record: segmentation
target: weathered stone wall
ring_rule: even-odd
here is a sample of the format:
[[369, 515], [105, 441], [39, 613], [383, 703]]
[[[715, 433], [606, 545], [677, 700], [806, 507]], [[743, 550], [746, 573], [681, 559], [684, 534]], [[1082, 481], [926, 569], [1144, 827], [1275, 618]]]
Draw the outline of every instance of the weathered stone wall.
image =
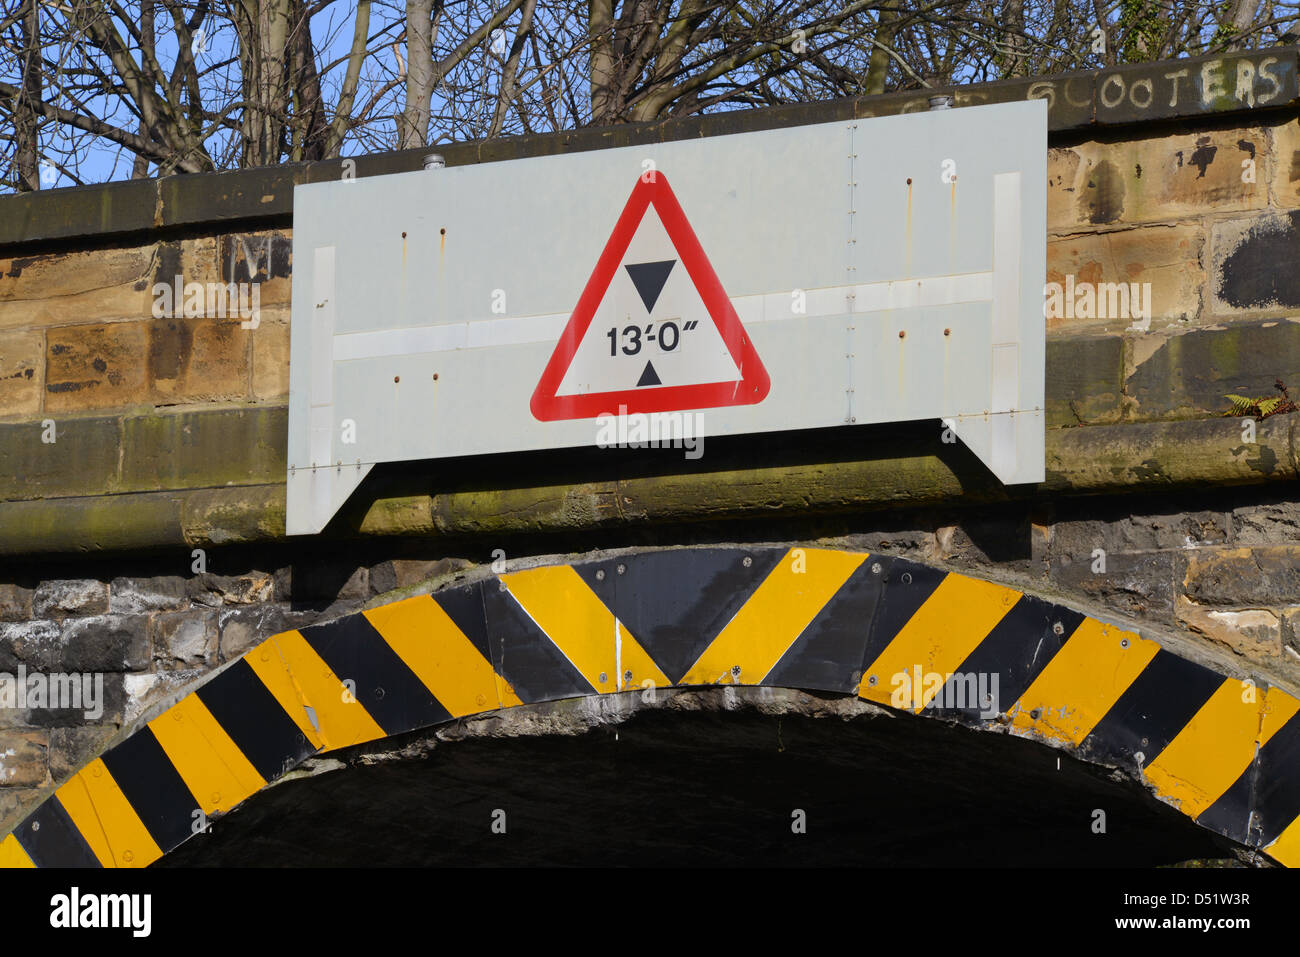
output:
[[[419, 583], [447, 580], [467, 563], [460, 560], [384, 559], [358, 565], [355, 554], [345, 559], [324, 554], [262, 554], [216, 549], [198, 565], [186, 553], [170, 557], [126, 557], [37, 567], [25, 573], [7, 567], [0, 589], [0, 673], [91, 673], [103, 676], [102, 715], [89, 719], [84, 710], [0, 707], [0, 831], [6, 831], [47, 785], [57, 785], [149, 710], [206, 673], [238, 657], [267, 636], [353, 611], [380, 592], [392, 593]], [[205, 565], [222, 571], [194, 572]]]
[[[229, 234], [95, 250], [74, 250], [0, 259], [0, 412], [6, 421], [78, 416], [113, 410], [101, 429], [147, 428], [151, 424], [123, 412], [192, 406], [284, 401], [288, 391], [288, 309], [292, 266], [290, 235], [280, 231]], [[206, 298], [198, 315], [155, 318], [155, 284], [172, 285], [179, 274], [186, 283], [257, 283], [261, 310], [256, 328], [245, 328], [239, 316], [208, 315]], [[101, 492], [115, 489], [99, 461], [91, 460], [96, 473], [87, 480], [100, 483]], [[128, 468], [175, 468], [170, 462], [135, 463]], [[124, 489], [142, 485], [129, 474], [116, 476]], [[131, 440], [127, 435], [107, 435], [102, 446]]]
[[1049, 424], [1059, 426], [1199, 417], [1223, 413], [1228, 391], [1257, 397], [1274, 393], [1274, 379], [1295, 376], [1300, 364], [1300, 284], [1282, 264], [1295, 261], [1300, 247], [1300, 126], [1291, 114], [1251, 123], [1222, 122], [1178, 130], [1140, 130], [1056, 146], [1049, 151], [1048, 282], [1060, 284], [1150, 284], [1150, 317], [1079, 314], [1059, 308], [1049, 315]]
[[[906, 429], [834, 435], [796, 444], [776, 455], [717, 439], [696, 468], [660, 450], [527, 456], [509, 477], [470, 462], [381, 470], [323, 538], [307, 543], [283, 540], [292, 182], [338, 175], [332, 166], [180, 178], [0, 200], [0, 671], [103, 673], [106, 709], [93, 721], [74, 711], [0, 708], [0, 831], [153, 706], [268, 635], [466, 575], [484, 574], [496, 547], [512, 561], [589, 549], [722, 541], [819, 541], [893, 552], [1020, 586], [1144, 630], [1224, 670], [1300, 691], [1300, 415], [1277, 415], [1248, 425], [1226, 417], [1225, 393], [1268, 396], [1276, 378], [1300, 392], [1300, 127], [1293, 49], [1272, 58], [1259, 54], [962, 89], [957, 104], [1050, 96], [1048, 276], [1057, 284], [1151, 283], [1151, 316], [1054, 313], [1047, 321], [1048, 481], [1038, 490], [1003, 490], [962, 452]], [[918, 97], [909, 95], [456, 148], [444, 149], [451, 163], [917, 109]], [[258, 283], [261, 311], [255, 328], [230, 315], [154, 316], [155, 283]], [[419, 158], [399, 154], [362, 163], [361, 174], [412, 168]]]
[[[105, 713], [94, 721], [75, 711], [0, 709], [0, 833], [14, 824], [51, 786], [57, 786], [122, 731], [207, 672], [232, 660], [269, 635], [489, 572], [493, 548], [504, 548], [511, 568], [556, 545], [579, 549], [632, 543], [595, 535], [588, 540], [486, 538], [480, 542], [394, 542], [306, 548], [214, 548], [203, 552], [208, 571], [194, 574], [190, 554], [83, 559], [7, 573], [0, 589], [0, 671], [103, 672]], [[1161, 498], [1078, 500], [977, 509], [961, 506], [715, 526], [669, 527], [639, 534], [636, 541], [667, 546], [718, 541], [809, 541], [897, 554], [1010, 584], [1139, 629], [1224, 672], [1300, 692], [1300, 501], [1268, 489], [1246, 487]]]

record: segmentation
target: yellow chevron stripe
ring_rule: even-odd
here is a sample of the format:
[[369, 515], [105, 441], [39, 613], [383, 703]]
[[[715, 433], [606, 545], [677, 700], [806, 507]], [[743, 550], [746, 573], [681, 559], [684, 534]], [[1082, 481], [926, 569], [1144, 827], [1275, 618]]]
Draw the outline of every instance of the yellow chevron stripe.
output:
[[469, 638], [465, 636], [446, 613], [430, 595], [422, 595], [364, 612], [366, 618], [386, 642], [446, 709], [455, 717], [523, 704]]
[[320, 749], [325, 747], [316, 726], [311, 721], [304, 707], [303, 693], [290, 671], [278, 642], [290, 634], [286, 632], [272, 636], [245, 654], [245, 660], [306, 738], [313, 748]]
[[[1025, 692], [1012, 710], [1012, 728], [1033, 732], [1078, 746], [1159, 651], [1159, 644], [1087, 617]], [[1031, 715], [1035, 710], [1040, 714], [1036, 720]]]
[[1183, 813], [1194, 819], [1213, 803], [1246, 771], [1260, 746], [1300, 709], [1300, 703], [1288, 695], [1266, 692], [1262, 702], [1254, 700], [1259, 693], [1251, 686], [1247, 695], [1240, 680], [1228, 678], [1146, 769], [1146, 777], [1159, 794], [1175, 802]]
[[102, 761], [98, 757], [56, 791], [56, 796], [103, 867], [145, 867], [163, 854]]
[[1262, 746], [1300, 710], [1300, 701], [1280, 688], [1269, 688], [1265, 694], [1263, 702], [1263, 719], [1261, 723], [1259, 743]]
[[1265, 850], [1276, 860], [1288, 867], [1300, 867], [1300, 817], [1296, 817]]
[[23, 868], [35, 868], [34, 864], [15, 837], [10, 833], [0, 843], [0, 869]]
[[[863, 698], [920, 712], [943, 687], [943, 681], [926, 681], [924, 675], [938, 674], [945, 677], [955, 671], [1020, 599], [1021, 592], [950, 572], [879, 656], [865, 669], [858, 695]], [[922, 688], [913, 688], [918, 666], [922, 675]]]
[[563, 565], [526, 570], [500, 576], [510, 593], [538, 626], [598, 692], [609, 693], [650, 680], [656, 688], [672, 684], [626, 627], [621, 624], [571, 566]]
[[[759, 685], [821, 610], [866, 558], [867, 554], [808, 548], [795, 548], [787, 553], [682, 678], [681, 685], [724, 683]], [[739, 676], [732, 672], [733, 667], [740, 667]]]
[[[382, 738], [387, 735], [298, 631], [291, 631], [277, 635], [248, 653], [246, 660], [314, 746], [332, 750]], [[314, 726], [306, 709], [311, 708], [315, 716]]]
[[266, 785], [265, 781], [196, 694], [190, 694], [148, 724], [169, 759], [205, 814], [226, 812]]

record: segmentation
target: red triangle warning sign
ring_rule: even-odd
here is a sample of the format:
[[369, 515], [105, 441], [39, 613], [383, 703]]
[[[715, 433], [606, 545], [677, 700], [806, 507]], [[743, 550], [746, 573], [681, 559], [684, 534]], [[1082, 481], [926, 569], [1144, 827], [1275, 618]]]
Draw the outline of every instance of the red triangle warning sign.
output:
[[654, 171], [639, 178], [532, 396], [530, 407], [535, 418], [544, 421], [591, 418], [605, 414], [667, 412], [760, 403], [769, 393], [770, 378], [663, 173]]

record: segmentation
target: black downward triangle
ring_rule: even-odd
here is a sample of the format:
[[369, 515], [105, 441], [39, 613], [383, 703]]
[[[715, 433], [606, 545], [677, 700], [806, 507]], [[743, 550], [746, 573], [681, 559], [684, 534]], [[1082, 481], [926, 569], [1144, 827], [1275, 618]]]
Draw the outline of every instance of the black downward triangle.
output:
[[638, 264], [625, 264], [625, 267], [646, 307], [647, 313], [651, 312], [661, 293], [675, 261], [663, 261]]
[[646, 366], [640, 378], [637, 383], [637, 387], [662, 385], [661, 381], [653, 367], [652, 363], [648, 361]]
[[[575, 564], [572, 568], [625, 627], [674, 685], [680, 680], [786, 554], [785, 548], [703, 548], [647, 552], [620, 557], [617, 562], [601, 560]], [[617, 575], [614, 566], [621, 562], [627, 574]], [[639, 684], [643, 676], [634, 675], [633, 684]]]

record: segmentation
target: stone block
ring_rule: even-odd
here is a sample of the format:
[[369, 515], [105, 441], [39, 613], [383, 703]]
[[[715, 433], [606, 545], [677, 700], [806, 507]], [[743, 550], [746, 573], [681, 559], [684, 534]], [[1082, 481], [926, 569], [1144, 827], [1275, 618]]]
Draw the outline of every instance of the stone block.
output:
[[978, 575], [990, 566], [997, 566], [1001, 572], [1027, 574], [1033, 571], [1033, 534], [1031, 518], [1027, 510], [1008, 510], [991, 508], [981, 512], [964, 514], [956, 518], [955, 524], [939, 526], [922, 546], [919, 557], [922, 562], [943, 563]]
[[1182, 583], [1185, 595], [1200, 605], [1243, 605], [1252, 606], [1294, 603], [1300, 595], [1300, 545], [1271, 545], [1214, 549], [1188, 553]]
[[0, 245], [11, 246], [57, 240], [82, 239], [89, 235], [107, 237], [139, 235], [153, 227], [156, 191], [154, 180], [143, 179], [101, 183], [90, 189], [43, 189], [28, 193], [11, 194], [5, 203], [6, 215], [0, 218]]
[[1254, 504], [1234, 509], [1232, 515], [1234, 544], [1245, 545], [1266, 545], [1300, 541], [1300, 503], [1284, 501], [1282, 502]]
[[[154, 298], [151, 304], [151, 316], [161, 312], [185, 314], [183, 309], [176, 309], [177, 301], [176, 292], [178, 276], [183, 295], [186, 283], [198, 283], [203, 284], [221, 282], [221, 272], [218, 260], [218, 241], [216, 237], [207, 236], [159, 243], [153, 275], [154, 288], [151, 292]], [[162, 290], [159, 286], [169, 287], [167, 291]]]
[[371, 592], [377, 595], [427, 582], [438, 582], [466, 569], [473, 567], [473, 563], [459, 558], [443, 558], [433, 561], [400, 559], [382, 562], [370, 568], [369, 577]]
[[0, 584], [0, 621], [18, 622], [32, 619], [32, 607], [33, 589], [13, 584]]
[[[81, 556], [112, 550], [120, 552], [167, 547], [188, 551], [196, 537], [186, 535], [182, 514], [194, 496], [226, 490], [199, 490], [191, 492], [158, 493], [150, 495], [103, 495], [6, 503], [0, 509], [0, 552], [12, 557], [59, 552]], [[280, 534], [283, 534], [283, 506], [280, 511]], [[261, 516], [249, 516], [250, 524]], [[247, 507], [251, 510], [258, 506], [250, 503]]]
[[109, 586], [109, 611], [116, 614], [140, 614], [149, 612], [185, 608], [188, 604], [188, 581], [180, 576], [161, 576], [149, 578], [122, 577], [114, 579]]
[[1282, 633], [1281, 620], [1277, 611], [1270, 609], [1227, 610], [1208, 608], [1195, 604], [1182, 595], [1177, 598], [1176, 614], [1179, 621], [1190, 630], [1241, 655], [1256, 659], [1278, 658], [1282, 653]]
[[88, 317], [101, 321], [120, 318], [138, 319], [150, 316], [152, 272], [156, 246], [146, 246], [51, 253], [0, 260], [0, 328], [35, 328], [85, 322]]
[[1068, 148], [1049, 148], [1047, 156], [1047, 228], [1049, 237], [1058, 232], [1073, 232], [1079, 224], [1079, 218], [1076, 211], [1078, 199], [1077, 195], [1080, 172], [1084, 161], [1080, 147]]
[[1067, 519], [1056, 522], [1052, 530], [1052, 550], [1054, 555], [1069, 555], [1074, 561], [1092, 563], [1092, 550], [1099, 548], [1111, 553], [1183, 549], [1225, 544], [1230, 536], [1230, 517], [1224, 512], [1203, 510], [1192, 512], [1173, 512], [1169, 514], [1120, 516], [1112, 519]]
[[982, 84], [956, 87], [953, 91], [954, 107], [1036, 99], [1046, 100], [1048, 104], [1048, 126], [1051, 131], [1089, 127], [1093, 121], [1095, 71], [1086, 71], [1078, 73], [1028, 79], [1019, 78]]
[[[76, 671], [66, 668], [60, 668], [49, 673], [50, 687], [58, 687], [59, 700], [54, 700], [53, 695], [39, 707], [30, 707], [26, 710], [25, 719], [30, 726], [49, 729], [88, 726], [120, 727], [124, 708], [123, 675], [115, 673]], [[63, 698], [64, 693], [71, 697]]]
[[213, 667], [217, 660], [218, 643], [217, 610], [207, 608], [175, 612], [163, 612], [152, 617], [151, 628], [154, 665], [158, 670], [181, 670]]
[[39, 411], [44, 387], [45, 352], [44, 332], [40, 330], [17, 330], [13, 331], [0, 331], [0, 416], [13, 416], [30, 415]]
[[137, 721], [152, 709], [176, 698], [181, 693], [193, 688], [199, 679], [206, 675], [207, 671], [168, 671], [125, 675], [123, 679], [125, 698], [123, 722], [128, 725]]
[[1284, 650], [1289, 649], [1292, 657], [1300, 659], [1300, 605], [1295, 605], [1282, 610], [1282, 635]]
[[49, 419], [0, 425], [0, 447], [5, 451], [6, 467], [0, 474], [0, 501], [65, 498], [76, 496], [101, 495], [117, 491], [121, 433], [119, 419], [107, 417], [67, 417], [52, 413]]
[[196, 576], [188, 581], [188, 593], [193, 602], [211, 607], [226, 604], [241, 605], [267, 603], [273, 596], [274, 580], [272, 575], [260, 572], [251, 572], [240, 576], [225, 576], [207, 573]]
[[265, 231], [253, 233], [226, 234], [220, 237], [218, 253], [222, 279], [226, 282], [257, 284], [261, 306], [286, 305], [290, 302], [292, 281], [292, 235], [287, 231]]
[[109, 590], [107, 584], [91, 579], [75, 579], [71, 580], [51, 580], [40, 583], [35, 590], [33, 598], [33, 611], [36, 616], [57, 618], [68, 615], [87, 615], [108, 612]]
[[306, 627], [316, 622], [321, 617], [317, 612], [292, 610], [282, 605], [261, 605], [263, 606], [223, 609], [219, 612], [220, 650], [220, 660], [222, 664], [240, 657], [248, 651], [273, 635]]
[[1103, 337], [1052, 337], [1046, 343], [1046, 415], [1048, 428], [1114, 422], [1119, 420], [1122, 410], [1124, 359], [1124, 341], [1118, 336]]
[[249, 390], [250, 368], [248, 357], [249, 330], [241, 327], [241, 321], [237, 318], [160, 318], [150, 321], [148, 332], [147, 365], [151, 397], [157, 404], [211, 401], [227, 401], [246, 398]]
[[225, 544], [240, 542], [262, 542], [283, 537], [285, 525], [285, 486], [282, 478], [277, 485], [245, 486], [235, 489], [200, 489], [187, 492], [184, 497], [181, 527], [186, 541]]
[[1118, 613], [1141, 618], [1167, 618], [1173, 611], [1173, 554], [1168, 552], [1106, 552], [1103, 567], [1091, 550], [1086, 554], [1073, 554], [1057, 549], [1054, 544], [1048, 575], [1050, 580], [1063, 588], [1075, 591], [1091, 600], [1101, 602]]
[[[66, 780], [105, 750], [116, 730], [112, 724], [54, 728], [50, 730], [50, 773], [52, 781], [56, 784]], [[121, 692], [119, 681], [119, 697]]]
[[1109, 224], [1162, 222], [1216, 213], [1261, 209], [1268, 205], [1266, 154], [1269, 142], [1263, 127], [1249, 127], [1129, 138], [1116, 142], [1091, 142], [1049, 152], [1049, 229], [1054, 231]]
[[286, 462], [287, 407], [278, 406], [129, 416], [123, 419], [122, 489], [126, 491], [146, 491], [284, 482]]
[[148, 347], [148, 322], [138, 321], [107, 324], [68, 326], [49, 329], [46, 333], [45, 411], [49, 413], [123, 407], [148, 401], [150, 396], [147, 369], [141, 359]]
[[1300, 207], [1300, 119], [1289, 117], [1270, 130], [1271, 144], [1271, 197], [1274, 205], [1284, 209]]
[[39, 787], [48, 783], [49, 773], [49, 734], [45, 731], [25, 731], [9, 730], [0, 735], [0, 787]]
[[0, 788], [0, 834], [6, 834], [20, 823], [36, 804], [43, 792], [40, 788]]
[[1140, 418], [1199, 417], [1225, 414], [1232, 406], [1227, 393], [1253, 397], [1280, 396], [1273, 383], [1281, 377], [1299, 399], [1300, 395], [1300, 320], [1282, 319], [1262, 322], [1234, 323], [1222, 328], [1200, 329], [1169, 337], [1134, 368], [1127, 378], [1127, 394], [1136, 401], [1136, 413]]
[[7, 730], [27, 730], [35, 725], [29, 718], [30, 709], [25, 706], [25, 701], [21, 702], [17, 699], [17, 685], [20, 679], [25, 679], [27, 671], [15, 669], [11, 672], [0, 667], [0, 682], [4, 683], [4, 695], [8, 694], [9, 682], [14, 682], [14, 698], [12, 702], [6, 697], [0, 699], [0, 739]]
[[65, 621], [57, 661], [59, 670], [81, 672], [108, 672], [141, 671], [148, 667], [150, 662], [149, 638], [147, 632], [148, 616], [99, 615]]
[[200, 223], [208, 224], [266, 216], [291, 216], [293, 191], [296, 169], [290, 166], [269, 166], [260, 168], [197, 176], [182, 173], [157, 179], [159, 201], [158, 224], [164, 227]]
[[290, 583], [290, 589], [294, 602], [313, 602], [358, 599], [364, 599], [370, 596], [368, 568], [356, 566], [350, 563], [316, 560], [295, 563], [292, 567]]
[[[1197, 317], [1205, 275], [1199, 262], [1204, 238], [1199, 225], [1153, 226], [1103, 233], [1080, 234], [1049, 240], [1047, 250], [1047, 283], [1061, 298], [1049, 294], [1045, 310], [1048, 330], [1098, 329], [1117, 333], [1131, 328], [1143, 330]], [[1131, 296], [1136, 283], [1138, 296]], [[1151, 322], [1144, 320], [1149, 311]]]
[[290, 342], [288, 309], [273, 307], [268, 309], [264, 307], [259, 326], [253, 332], [252, 338], [253, 356], [252, 391], [254, 398], [265, 400], [286, 399], [289, 391], [289, 356]]
[[1215, 316], [1260, 313], [1280, 313], [1300, 308], [1300, 269], [1282, 268], [1282, 264], [1300, 261], [1300, 209], [1282, 213], [1272, 213], [1214, 223], [1211, 232], [1211, 271], [1207, 307]]
[[1278, 50], [1244, 51], [1183, 60], [1135, 63], [1100, 71], [1096, 85], [1096, 120], [1102, 125], [1140, 123], [1158, 119], [1209, 113], [1258, 109], [1281, 106], [1294, 100], [1297, 95], [1296, 55], [1293, 49], [1283, 48]]
[[31, 620], [22, 622], [0, 623], [0, 671], [13, 674], [20, 663], [30, 669], [50, 669], [58, 659], [62, 629], [58, 622], [47, 620]]

